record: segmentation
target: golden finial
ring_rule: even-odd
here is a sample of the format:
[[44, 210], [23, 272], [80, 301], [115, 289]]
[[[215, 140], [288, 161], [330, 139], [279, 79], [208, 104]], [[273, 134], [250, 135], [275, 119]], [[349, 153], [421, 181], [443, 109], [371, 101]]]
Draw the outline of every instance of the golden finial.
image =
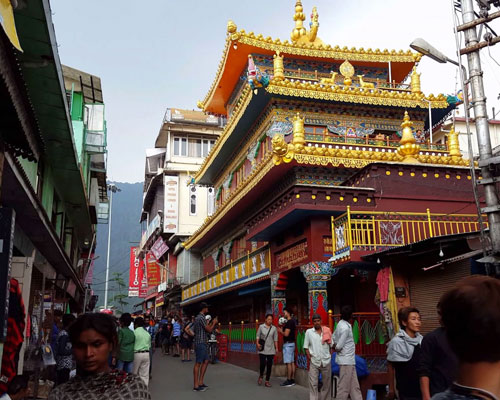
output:
[[354, 68], [351, 63], [347, 60], [345, 60], [341, 65], [339, 69], [341, 74], [344, 76], [344, 85], [349, 87], [352, 83], [352, 79], [351, 79], [354, 74]]
[[292, 144], [297, 147], [302, 148], [305, 144], [305, 133], [304, 124], [305, 118], [301, 118], [298, 111], [296, 115], [293, 119], [293, 135]]
[[281, 52], [277, 51], [273, 58], [273, 68], [274, 66], [273, 75], [273, 79], [277, 81], [281, 81], [284, 80], [284, 69], [283, 56], [279, 54]]
[[419, 161], [414, 158], [420, 151], [420, 145], [416, 144], [416, 140], [413, 134], [411, 126], [414, 124], [410, 119], [409, 115], [407, 111], [405, 111], [403, 123], [400, 125], [403, 127], [402, 136], [400, 141], [400, 145], [397, 150], [399, 155], [403, 156], [404, 158], [403, 162], [412, 163], [419, 163]]
[[232, 34], [236, 32], [237, 31], [237, 27], [233, 20], [229, 20], [227, 24], [227, 32], [230, 34]]
[[450, 131], [447, 136], [448, 136], [448, 147], [449, 155], [452, 157], [457, 157], [462, 158], [462, 156], [459, 145], [458, 132], [455, 132], [455, 130], [454, 126], [452, 126]]
[[204, 105], [201, 101], [197, 101], [197, 107], [202, 110], [204, 110]]
[[416, 72], [416, 66], [414, 66], [413, 69], [411, 76], [411, 92], [414, 93], [418, 94], [422, 94], [421, 89], [420, 75], [422, 75]]
[[303, 22], [305, 19], [305, 15], [303, 12], [303, 8], [302, 4], [300, 0], [296, 1], [295, 9], [295, 13], [293, 19], [295, 22], [295, 28], [292, 30], [291, 37], [292, 42], [297, 42], [301, 37], [306, 35], [306, 30], [303, 26]]

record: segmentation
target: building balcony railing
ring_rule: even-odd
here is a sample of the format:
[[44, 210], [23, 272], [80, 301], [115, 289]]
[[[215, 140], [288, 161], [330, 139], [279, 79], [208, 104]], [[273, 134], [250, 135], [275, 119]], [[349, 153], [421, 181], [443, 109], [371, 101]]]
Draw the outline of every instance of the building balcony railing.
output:
[[[479, 222], [477, 214], [443, 214], [431, 213], [429, 209], [424, 213], [398, 212], [372, 212], [368, 211], [352, 212], [348, 205], [347, 212], [336, 218], [332, 217], [332, 239], [334, 252], [332, 261], [337, 261], [349, 256], [350, 252], [356, 250], [371, 251], [402, 246], [437, 236], [464, 233], [479, 231]], [[487, 218], [482, 215], [483, 223], [487, 226]]]
[[[400, 145], [400, 139], [392, 139], [388, 136], [379, 139], [377, 138], [370, 138], [368, 134], [364, 137], [353, 137], [336, 135], [326, 132], [323, 134], [310, 134], [306, 133], [305, 136], [306, 141], [312, 145], [316, 145], [318, 143], [332, 145], [362, 146], [364, 149], [360, 148], [357, 150], [365, 150], [372, 151], [375, 149], [387, 149], [396, 150]], [[436, 155], [446, 155], [448, 148], [447, 144], [431, 143], [427, 140], [422, 142], [416, 142], [420, 145], [421, 151], [431, 151], [436, 152]]]
[[86, 131], [85, 138], [85, 148], [87, 152], [92, 153], [105, 153], [107, 144], [106, 135], [106, 131]]

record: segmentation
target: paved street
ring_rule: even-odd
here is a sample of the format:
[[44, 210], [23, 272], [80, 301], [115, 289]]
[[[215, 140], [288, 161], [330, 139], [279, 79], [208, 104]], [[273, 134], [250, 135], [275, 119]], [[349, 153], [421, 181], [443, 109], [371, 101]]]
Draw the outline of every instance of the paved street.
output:
[[300, 386], [282, 388], [278, 386], [284, 379], [271, 377], [273, 387], [269, 388], [257, 386], [257, 374], [249, 370], [229, 364], [221, 363], [214, 365], [209, 365], [205, 379], [205, 383], [211, 388], [202, 393], [196, 393], [192, 391], [193, 382], [192, 375], [193, 361], [186, 363], [182, 363], [179, 358], [174, 358], [170, 356], [162, 356], [158, 349], [154, 355], [153, 369], [153, 378], [150, 382], [150, 389], [153, 400], [173, 399], [192, 400], [197, 400], [201, 398], [208, 400], [255, 400], [256, 395], [261, 399], [283, 400], [308, 399], [308, 390]]

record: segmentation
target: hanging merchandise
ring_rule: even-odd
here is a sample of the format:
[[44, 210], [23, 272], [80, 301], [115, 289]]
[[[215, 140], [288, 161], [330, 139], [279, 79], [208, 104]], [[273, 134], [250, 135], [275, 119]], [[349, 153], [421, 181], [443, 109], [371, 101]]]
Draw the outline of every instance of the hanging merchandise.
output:
[[24, 303], [22, 298], [22, 294], [19, 283], [15, 278], [10, 278], [9, 307], [7, 326], [7, 336], [4, 344], [1, 368], [0, 387], [0, 392], [6, 392], [8, 384], [17, 373], [19, 353], [24, 340], [25, 318], [26, 317]]

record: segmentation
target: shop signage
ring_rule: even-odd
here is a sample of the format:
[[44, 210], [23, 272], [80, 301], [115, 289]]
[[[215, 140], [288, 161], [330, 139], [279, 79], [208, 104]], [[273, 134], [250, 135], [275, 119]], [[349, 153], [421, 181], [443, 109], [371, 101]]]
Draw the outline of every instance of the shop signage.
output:
[[160, 269], [158, 264], [155, 258], [152, 254], [148, 253], [146, 257], [146, 268], [147, 282], [149, 287], [159, 285], [160, 281]]
[[160, 307], [164, 305], [164, 295], [162, 291], [161, 294], [160, 292], [156, 298], [156, 307]]
[[7, 335], [7, 321], [9, 306], [11, 269], [15, 226], [15, 212], [13, 209], [5, 208], [0, 208], [0, 341], [4, 341]]
[[165, 176], [164, 187], [165, 185], [165, 192], [164, 196], [165, 200], [164, 219], [164, 232], [167, 233], [174, 233], [174, 234], [178, 232], [178, 223], [179, 217], [178, 213], [179, 181], [179, 177], [175, 176]]
[[159, 237], [152, 246], [150, 251], [156, 259], [157, 260], [158, 260], [167, 252], [169, 248], [168, 246], [161, 237]]
[[285, 269], [289, 269], [300, 264], [308, 259], [307, 247], [307, 243], [308, 242], [304, 241], [276, 254], [276, 267], [278, 270]]
[[130, 265], [129, 284], [129, 288], [128, 297], [138, 297], [140, 294], [141, 284], [143, 280], [143, 276], [144, 264], [143, 260], [140, 260], [136, 255], [137, 251], [137, 247], [130, 247]]

